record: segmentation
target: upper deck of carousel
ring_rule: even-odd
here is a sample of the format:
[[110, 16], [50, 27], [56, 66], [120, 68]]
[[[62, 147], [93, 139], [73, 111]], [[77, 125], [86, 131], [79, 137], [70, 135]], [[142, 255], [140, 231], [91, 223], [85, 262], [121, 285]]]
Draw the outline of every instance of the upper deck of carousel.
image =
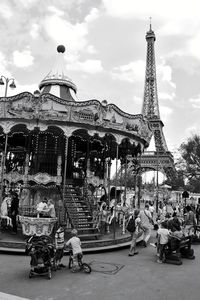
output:
[[0, 97], [0, 128], [2, 133], [9, 132], [14, 126], [24, 124], [30, 131], [36, 127], [46, 129], [50, 126], [58, 126], [66, 133], [72, 132], [78, 129], [85, 129], [92, 135], [96, 133], [102, 136], [108, 133], [119, 137], [120, 140], [126, 137], [141, 144], [142, 147], [148, 147], [152, 134], [148, 121], [144, 118], [142, 114], [132, 114], [124, 112], [114, 104], [110, 104], [105, 100], [101, 101], [95, 100], [79, 101], [77, 97], [77, 87], [69, 77], [65, 75], [63, 69], [65, 65], [64, 57], [65, 47], [61, 45], [57, 47], [58, 56], [55, 64], [52, 69], [42, 81], [39, 85], [39, 90], [36, 90], [33, 94], [28, 92], [24, 92], [11, 97]]

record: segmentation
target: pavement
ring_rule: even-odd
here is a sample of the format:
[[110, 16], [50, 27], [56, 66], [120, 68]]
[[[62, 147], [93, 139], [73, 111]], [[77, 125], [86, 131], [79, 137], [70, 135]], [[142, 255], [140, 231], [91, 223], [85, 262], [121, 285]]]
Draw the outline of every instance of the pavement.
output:
[[[183, 259], [183, 264], [179, 266], [170, 264], [160, 264], [156, 263], [156, 252], [155, 248], [148, 246], [147, 248], [137, 247], [139, 254], [133, 257], [128, 257], [128, 249], [122, 249], [117, 251], [89, 254], [84, 255], [84, 261], [91, 265], [92, 271], [90, 275], [79, 272], [77, 273], [71, 273], [67, 267], [52, 273], [52, 278], [50, 281], [46, 276], [29, 278], [30, 264], [30, 257], [21, 255], [4, 254], [0, 254], [0, 289], [1, 293], [32, 300], [108, 300], [184, 300], [199, 300], [200, 256], [200, 245], [194, 245], [196, 260], [191, 260]], [[68, 257], [64, 257], [62, 263], [68, 266]], [[11, 298], [8, 300], [16, 300]]]

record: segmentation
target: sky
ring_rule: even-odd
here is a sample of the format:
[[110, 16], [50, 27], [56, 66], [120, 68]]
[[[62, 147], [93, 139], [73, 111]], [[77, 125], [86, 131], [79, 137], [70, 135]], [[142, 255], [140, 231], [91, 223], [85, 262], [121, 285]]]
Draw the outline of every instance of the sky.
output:
[[[64, 56], [66, 65], [62, 68], [78, 87], [77, 96], [80, 101], [95, 99], [101, 101], [105, 99], [110, 103], [114, 103], [123, 111], [133, 114], [140, 114], [142, 109], [144, 86], [147, 44], [144, 36], [149, 29], [149, 18], [152, 18], [152, 27], [156, 36], [155, 49], [158, 96], [161, 119], [164, 124], [163, 130], [169, 150], [175, 154], [181, 143], [186, 141], [193, 134], [200, 133], [200, 21], [199, 13], [200, 5], [199, 0], [170, 0], [166, 1], [156, 0], [52, 0], [0, 0], [0, 74], [9, 79], [14, 78], [17, 86], [15, 90], [8, 89], [8, 96], [27, 91], [32, 93], [37, 89], [39, 84], [52, 68], [58, 55], [56, 49], [59, 44], [63, 44], [66, 49]], [[0, 96], [4, 96], [5, 86], [0, 86]]]

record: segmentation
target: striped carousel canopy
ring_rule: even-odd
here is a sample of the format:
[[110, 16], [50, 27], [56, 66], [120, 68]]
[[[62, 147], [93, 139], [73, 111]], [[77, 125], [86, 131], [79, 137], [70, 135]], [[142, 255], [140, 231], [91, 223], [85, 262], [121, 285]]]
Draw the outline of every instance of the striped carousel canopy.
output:
[[67, 101], [76, 101], [78, 100], [76, 95], [77, 89], [76, 85], [73, 83], [71, 79], [66, 76], [63, 70], [65, 65], [64, 56], [65, 48], [62, 44], [57, 47], [58, 56], [55, 64], [53, 68], [41, 82], [39, 85], [40, 92], [43, 94], [44, 93], [49, 93], [54, 95]]

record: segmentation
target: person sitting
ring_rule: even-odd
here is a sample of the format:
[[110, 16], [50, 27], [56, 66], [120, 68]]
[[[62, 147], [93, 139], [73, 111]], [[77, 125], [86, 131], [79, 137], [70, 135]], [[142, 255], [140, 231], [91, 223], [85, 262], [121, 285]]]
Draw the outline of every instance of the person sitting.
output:
[[44, 210], [47, 211], [47, 212], [49, 216], [49, 217], [54, 218], [56, 217], [56, 214], [53, 200], [51, 198], [50, 200], [49, 198], [48, 203], [47, 209]]
[[38, 213], [38, 217], [42, 216], [40, 217], [43, 217], [44, 216], [46, 211], [47, 211], [48, 207], [47, 202], [48, 204], [48, 201], [46, 197], [38, 204], [36, 209]]
[[78, 270], [78, 261], [79, 257], [82, 257], [82, 253], [80, 237], [79, 239], [78, 235], [78, 231], [75, 229], [74, 228], [71, 232], [72, 238], [71, 238], [66, 242], [66, 246], [71, 248], [73, 256], [73, 263], [72, 272], [74, 272]]

